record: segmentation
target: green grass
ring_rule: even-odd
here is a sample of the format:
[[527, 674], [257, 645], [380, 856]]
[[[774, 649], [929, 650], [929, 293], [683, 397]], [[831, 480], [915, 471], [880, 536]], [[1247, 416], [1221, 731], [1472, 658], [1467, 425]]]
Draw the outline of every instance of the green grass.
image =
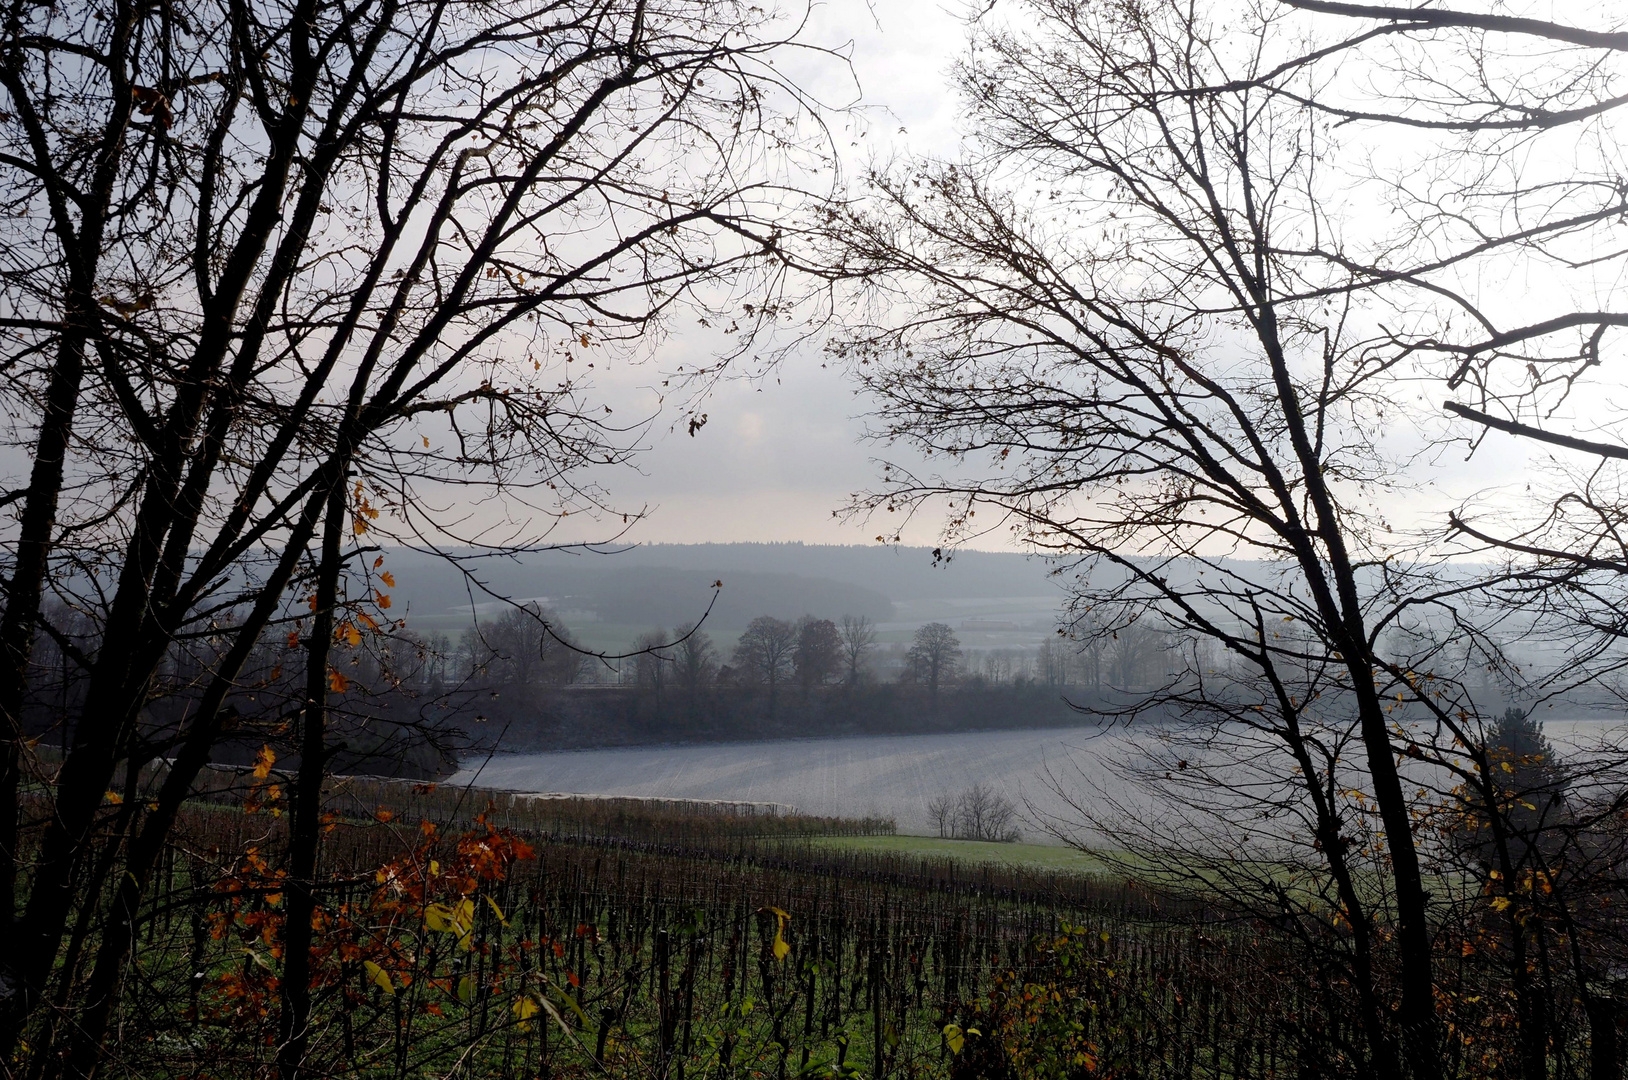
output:
[[1100, 874], [1108, 869], [1102, 860], [1091, 854], [1059, 845], [1016, 843], [1011, 844], [902, 835], [861, 837], [819, 837], [810, 841], [815, 845], [909, 857], [948, 859], [973, 863], [999, 863], [1050, 870]]

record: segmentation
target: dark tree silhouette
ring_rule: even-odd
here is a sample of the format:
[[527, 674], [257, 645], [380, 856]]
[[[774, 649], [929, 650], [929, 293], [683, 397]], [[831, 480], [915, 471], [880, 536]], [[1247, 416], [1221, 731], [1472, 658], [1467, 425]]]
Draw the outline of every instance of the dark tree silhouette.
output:
[[[542, 545], [556, 519], [606, 505], [597, 487], [573, 482], [581, 466], [623, 463], [638, 436], [592, 397], [585, 378], [596, 359], [641, 357], [653, 332], [680, 309], [719, 318], [705, 300], [721, 296], [747, 338], [780, 289], [776, 227], [794, 194], [779, 179], [804, 145], [795, 117], [808, 111], [771, 62], [775, 17], [747, 4], [656, 0], [455, 4], [397, 0], [129, 4], [97, 0], [71, 8], [20, 8], [0, 28], [0, 161], [7, 211], [0, 226], [7, 408], [33, 463], [5, 498], [16, 508], [0, 623], [0, 894], [9, 945], [0, 956], [0, 1060], [21, 1047], [76, 1074], [94, 1074], [116, 1008], [140, 902], [179, 808], [235, 712], [227, 706], [251, 655], [288, 634], [287, 661], [307, 674], [289, 710], [304, 763], [324, 760], [335, 636], [390, 623], [388, 570], [365, 550], [385, 536], [436, 548], [479, 540], [482, 553]], [[97, 612], [98, 647], [77, 653], [84, 694], [50, 736], [65, 748], [60, 768], [43, 766], [22, 726], [32, 645], [52, 589]], [[278, 1071], [296, 1076], [309, 1049], [304, 945], [314, 905], [316, 763], [300, 770], [291, 842]], [[157, 729], [148, 708], [154, 674], [173, 650], [209, 635], [216, 640], [194, 704]], [[115, 776], [167, 758], [162, 786], [116, 811], [104, 799]], [[510, 514], [511, 527], [484, 534], [446, 493], [476, 486]], [[35, 852], [20, 890], [18, 852]]]
[[[1489, 598], [1513, 570], [1471, 582], [1403, 543], [1386, 516], [1399, 504], [1407, 460], [1387, 438], [1403, 429], [1420, 445], [1442, 438], [1402, 389], [1436, 373], [1436, 359], [1387, 336], [1400, 294], [1363, 265], [1362, 216], [1339, 218], [1346, 172], [1332, 121], [1305, 103], [1308, 68], [1378, 36], [1308, 53], [1297, 17], [1253, 9], [1044, 2], [1023, 22], [973, 21], [973, 45], [957, 72], [973, 146], [956, 162], [916, 161], [869, 173], [865, 189], [828, 213], [823, 264], [863, 288], [837, 304], [853, 314], [836, 349], [878, 404], [873, 434], [944, 464], [942, 473], [895, 463], [857, 512], [947, 507], [946, 538], [953, 543], [1008, 526], [1034, 547], [1074, 560], [1073, 638], [1106, 651], [1128, 628], [1172, 642], [1137, 679], [1119, 717], [1180, 714], [1189, 720], [1138, 775], [1181, 809], [1164, 821], [1128, 811], [1113, 826], [1168, 854], [1169, 879], [1277, 923], [1320, 927], [1309, 969], [1333, 972], [1362, 1030], [1362, 1067], [1375, 1075], [1433, 1077], [1443, 1070], [1435, 923], [1418, 822], [1449, 796], [1405, 781], [1398, 760], [1423, 759], [1492, 797], [1482, 735], [1495, 714], [1467, 669], [1510, 670], [1491, 631], [1505, 616]], [[1248, 836], [1293, 860], [1315, 888], [1297, 896], [1237, 863]], [[1434, 625], [1452, 632], [1405, 642], [1390, 629]], [[1522, 1017], [1533, 1017], [1530, 984], [1515, 979]]]
[[954, 678], [961, 658], [960, 643], [952, 628], [945, 623], [933, 622], [924, 625], [917, 630], [907, 657], [911, 677], [925, 685], [935, 706], [938, 700], [940, 687]]
[[686, 624], [675, 629], [671, 638], [679, 643], [673, 648], [675, 681], [684, 694], [693, 702], [695, 698], [715, 677], [717, 669], [717, 651], [709, 635], [692, 624]]
[[773, 716], [777, 703], [777, 693], [780, 683], [791, 673], [798, 639], [798, 631], [795, 624], [768, 616], [760, 616], [753, 619], [735, 646], [733, 656], [738, 669], [752, 680], [766, 686], [769, 712]]
[[823, 684], [841, 670], [843, 643], [836, 625], [830, 620], [806, 616], [797, 623], [797, 640], [793, 656], [794, 674], [805, 694], [815, 687]]
[[851, 688], [858, 686], [865, 676], [867, 662], [875, 646], [876, 636], [874, 624], [868, 617], [843, 615], [839, 628], [842, 648], [841, 656], [845, 682]]

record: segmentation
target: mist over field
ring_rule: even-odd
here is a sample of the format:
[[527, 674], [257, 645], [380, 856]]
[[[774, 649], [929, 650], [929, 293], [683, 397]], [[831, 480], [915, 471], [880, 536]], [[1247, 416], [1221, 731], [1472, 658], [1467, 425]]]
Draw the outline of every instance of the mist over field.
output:
[[[935, 619], [975, 624], [968, 641], [985, 646], [1017, 641], [1031, 646], [1053, 632], [1065, 595], [1064, 584], [1045, 560], [1019, 553], [967, 550], [936, 560], [931, 548], [852, 544], [735, 543], [607, 545], [602, 551], [545, 552], [508, 558], [470, 559], [463, 564], [473, 583], [445, 561], [406, 551], [392, 552], [390, 562], [398, 568], [398, 596], [420, 630], [461, 629], [477, 619], [501, 614], [511, 602], [535, 601], [555, 611], [564, 624], [593, 644], [624, 644], [648, 628], [692, 623], [709, 610], [715, 581], [724, 583], [706, 626], [720, 640], [738, 635], [755, 616], [840, 618], [845, 613], [873, 618], [882, 633], [897, 636]], [[998, 628], [979, 631], [979, 623]]]
[[[1063, 844], [1067, 838], [1096, 846], [1111, 841], [1081, 820], [1078, 805], [1097, 805], [1106, 813], [1103, 795], [1132, 808], [1147, 798], [1113, 766], [1146, 763], [1145, 749], [1159, 745], [1157, 728], [1079, 727], [920, 735], [792, 739], [707, 746], [660, 746], [537, 753], [498, 753], [470, 760], [445, 782], [519, 792], [779, 803], [810, 815], [894, 818], [901, 833], [928, 836], [938, 833], [927, 809], [933, 800], [983, 783], [1021, 806], [1025, 840]], [[1628, 719], [1606, 716], [1547, 718], [1544, 733], [1558, 746], [1575, 753], [1628, 736]]]
[[[537, 754], [499, 754], [483, 761], [470, 761], [448, 781], [520, 791], [777, 802], [814, 815], [892, 817], [903, 834], [934, 835], [927, 809], [932, 799], [986, 783], [1033, 812], [1053, 818], [1067, 818], [1070, 809], [1043, 780], [1048, 767], [1067, 785], [1081, 788], [1080, 778], [1119, 789], [1103, 766], [1103, 756], [1127, 751], [1127, 741], [1117, 733], [1072, 728], [916, 736], [886, 736], [777, 741], [716, 746], [668, 746]], [[1032, 825], [1026, 832], [1035, 840], [1051, 839]]]

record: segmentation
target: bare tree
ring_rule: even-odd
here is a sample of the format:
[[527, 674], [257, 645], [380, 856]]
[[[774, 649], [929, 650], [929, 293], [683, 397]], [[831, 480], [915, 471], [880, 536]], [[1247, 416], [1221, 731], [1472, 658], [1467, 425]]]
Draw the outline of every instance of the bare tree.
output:
[[843, 615], [839, 625], [839, 634], [841, 639], [842, 667], [846, 684], [850, 689], [859, 685], [864, 677], [869, 656], [874, 649], [876, 641], [876, 633], [873, 621], [865, 616]]
[[737, 642], [733, 655], [738, 668], [767, 688], [769, 714], [774, 715], [777, 700], [777, 690], [781, 681], [791, 673], [798, 636], [797, 627], [792, 623], [769, 616], [759, 616], [750, 623]]
[[806, 695], [815, 686], [821, 685], [841, 669], [843, 644], [836, 626], [831, 620], [806, 616], [797, 623], [797, 640], [793, 656], [794, 674]]
[[464, 651], [498, 683], [516, 686], [538, 686], [557, 687], [574, 682], [582, 663], [582, 654], [574, 648], [570, 634], [554, 613], [534, 601], [509, 607], [496, 618], [473, 626], [466, 633]]
[[674, 676], [680, 688], [692, 701], [716, 674], [717, 662], [717, 651], [709, 635], [691, 623], [674, 629], [671, 639], [679, 643], [674, 647], [675, 663]]
[[1130, 624], [1121, 628], [1104, 643], [1088, 632], [1083, 633], [1087, 640], [1092, 640], [1093, 652], [1104, 653], [1104, 663], [1107, 669], [1107, 681], [1115, 688], [1134, 692], [1145, 690], [1150, 683], [1160, 681], [1164, 673], [1164, 649], [1159, 635], [1140, 625]]
[[928, 816], [940, 837], [995, 842], [1011, 843], [1022, 839], [1016, 824], [1018, 813], [1016, 804], [1006, 796], [987, 785], [980, 783], [957, 794], [944, 793], [931, 799], [927, 806]]
[[[1188, 814], [1156, 822], [1128, 807], [1115, 826], [1168, 853], [1171, 877], [1279, 924], [1322, 928], [1307, 944], [1349, 992], [1364, 1036], [1359, 1072], [1437, 1077], [1443, 1066], [1433, 914], [1418, 823], [1445, 794], [1405, 779], [1397, 761], [1420, 759], [1488, 794], [1488, 762], [1474, 752], [1493, 713], [1440, 648], [1388, 652], [1382, 632], [1398, 624], [1451, 626], [1457, 656], [1502, 663], [1486, 591], [1509, 577], [1478, 581], [1431, 564], [1432, 551], [1385, 520], [1405, 484], [1406, 462], [1381, 435], [1405, 424], [1416, 445], [1440, 438], [1409, 406], [1408, 381], [1431, 374], [1417, 351], [1388, 349], [1389, 294], [1346, 248], [1358, 244], [1335, 185], [1345, 182], [1330, 124], [1279, 82], [1280, 65], [1304, 73], [1305, 40], [1255, 8], [1113, 7], [1049, 0], [1031, 5], [1032, 27], [981, 21], [957, 76], [974, 139], [961, 162], [920, 161], [873, 173], [865, 190], [829, 214], [827, 236], [837, 275], [863, 279], [865, 304], [837, 347], [879, 405], [875, 435], [954, 465], [941, 476], [898, 465], [859, 511], [947, 505], [950, 542], [1008, 523], [1033, 546], [1074, 561], [1074, 635], [1103, 647], [1133, 626], [1178, 642], [1162, 672], [1116, 715], [1182, 715], [1176, 748], [1136, 774]], [[1291, 896], [1247, 854], [1256, 849], [1305, 872], [1308, 892]], [[1529, 987], [1516, 985], [1522, 1017], [1531, 1015]]]
[[[1335, 0], [1286, 0], [1286, 5], [1316, 15], [1328, 45], [1292, 64], [1301, 74], [1263, 84], [1315, 113], [1409, 150], [1377, 157], [1356, 173], [1391, 204], [1393, 228], [1361, 250], [1311, 246], [1408, 315], [1387, 325], [1374, 346], [1392, 357], [1426, 357], [1447, 397], [1443, 407], [1472, 454], [1483, 454], [1513, 438], [1545, 454], [1519, 497], [1495, 490], [1476, 493], [1450, 515], [1450, 534], [1477, 560], [1501, 560], [1521, 576], [1500, 598], [1526, 622], [1545, 625], [1550, 656], [1528, 676], [1527, 701], [1586, 693], [1621, 697], [1624, 573], [1628, 572], [1622, 470], [1628, 449], [1611, 397], [1618, 382], [1609, 365], [1628, 319], [1614, 286], [1623, 269], [1625, 193], [1620, 180], [1621, 81], [1628, 67], [1628, 34], [1609, 5], [1574, 5], [1559, 13], [1519, 9], [1479, 10], [1456, 4], [1407, 7]], [[1499, 777], [1473, 785], [1502, 862], [1487, 888], [1502, 912], [1522, 1038], [1518, 1071], [1530, 1080], [1552, 1074], [1549, 1012], [1555, 1000], [1580, 999], [1591, 1031], [1593, 1075], [1621, 1076], [1618, 1036], [1621, 1008], [1599, 974], [1617, 962], [1600, 933], [1571, 936], [1572, 987], [1554, 985], [1555, 967], [1542, 966], [1549, 1001], [1538, 1001], [1526, 957], [1548, 947], [1533, 893], [1504, 885], [1527, 850], [1519, 799], [1507, 800]], [[1336, 61], [1383, 72], [1360, 86], [1325, 78]], [[1590, 767], [1603, 775], [1620, 766], [1621, 747], [1599, 745]], [[1496, 730], [1470, 741], [1483, 771], [1496, 745]], [[1597, 885], [1579, 874], [1566, 880], [1595, 899]], [[1591, 865], [1573, 849], [1572, 867]]]
[[942, 793], [929, 800], [927, 807], [928, 817], [940, 838], [952, 838], [956, 815], [956, 798], [948, 793]]
[[[15, 947], [5, 950], [0, 1052], [8, 1061], [32, 1021], [31, 1051], [93, 1073], [124, 976], [136, 909], [172, 821], [221, 733], [241, 671], [274, 625], [293, 635], [287, 650], [308, 676], [291, 713], [303, 759], [290, 853], [281, 1073], [296, 1076], [307, 1051], [304, 943], [316, 900], [314, 795], [326, 746], [326, 696], [343, 682], [329, 655], [342, 627], [389, 622], [389, 570], [363, 553], [381, 535], [443, 546], [461, 527], [428, 493], [477, 484], [501, 491], [522, 521], [502, 546], [533, 546], [557, 517], [602, 506], [602, 493], [572, 481], [581, 465], [622, 462], [637, 434], [593, 400], [586, 377], [598, 357], [636, 356], [670, 313], [707, 300], [773, 289], [774, 223], [787, 197], [773, 173], [795, 147], [798, 98], [767, 61], [773, 20], [758, 9], [716, 2], [528, 4], [503, 8], [306, 0], [288, 7], [224, 0], [189, 7], [106, 4], [19, 12], [0, 32], [0, 129], [7, 193], [0, 278], [6, 293], [8, 394], [34, 465], [7, 499], [18, 508], [0, 630], [0, 877]], [[70, 570], [92, 580], [100, 647], [83, 655], [85, 696], [66, 720], [66, 757], [54, 773], [30, 756], [21, 721], [30, 649], [49, 588], [71, 593]], [[145, 726], [151, 679], [170, 649], [230, 611], [233, 619], [191, 708], [166, 730]], [[164, 785], [118, 813], [103, 804], [115, 773], [167, 756]], [[16, 888], [24, 775], [46, 792], [26, 899]], [[83, 964], [85, 953], [76, 928], [96, 927], [101, 939]], [[74, 1007], [49, 1019], [38, 1008], [53, 997]]]
[[957, 800], [953, 819], [955, 835], [961, 838], [991, 842], [1015, 842], [1022, 837], [1016, 827], [1017, 807], [1008, 797], [985, 784], [979, 783], [961, 793]]
[[908, 655], [909, 670], [913, 678], [927, 686], [932, 700], [936, 706], [941, 685], [952, 680], [956, 674], [961, 657], [960, 642], [948, 624], [933, 622], [918, 628]]
[[664, 630], [656, 630], [641, 635], [635, 643], [633, 660], [636, 684], [641, 689], [652, 693], [659, 707], [665, 690], [670, 683], [676, 659], [672, 654], [670, 642]]

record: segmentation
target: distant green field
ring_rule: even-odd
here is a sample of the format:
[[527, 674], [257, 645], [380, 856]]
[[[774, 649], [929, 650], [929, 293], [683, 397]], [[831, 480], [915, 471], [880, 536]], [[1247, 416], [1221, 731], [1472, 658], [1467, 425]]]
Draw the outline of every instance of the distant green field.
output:
[[1090, 873], [1107, 871], [1106, 865], [1096, 856], [1065, 846], [1020, 843], [1010, 844], [901, 835], [889, 836], [816, 838], [811, 842], [817, 845], [924, 858], [945, 858], [974, 863], [997, 863]]

